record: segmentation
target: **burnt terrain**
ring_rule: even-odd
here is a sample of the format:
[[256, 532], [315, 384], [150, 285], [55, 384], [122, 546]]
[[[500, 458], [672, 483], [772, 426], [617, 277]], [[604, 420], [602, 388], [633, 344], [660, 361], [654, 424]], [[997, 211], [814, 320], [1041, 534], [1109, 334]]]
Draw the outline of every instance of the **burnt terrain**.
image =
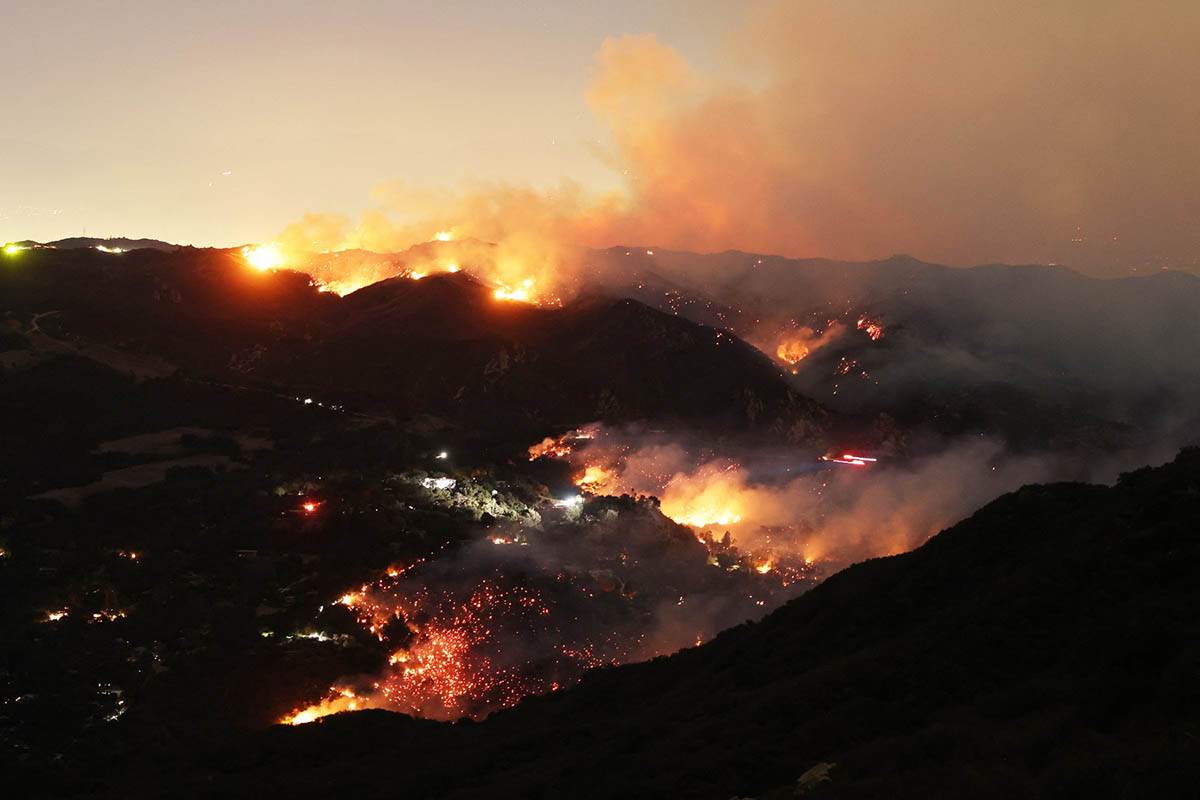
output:
[[731, 629], [709, 644], [647, 663], [593, 672], [576, 688], [527, 702], [480, 723], [437, 724], [376, 712], [336, 716], [309, 726], [213, 740], [192, 733], [104, 748], [101, 762], [79, 762], [65, 787], [107, 796], [167, 785], [184, 792], [284, 791], [290, 796], [392, 796], [399, 781], [408, 795], [422, 797], [796, 796], [831, 797], [927, 797], [1188, 796], [1194, 788], [1200, 756], [1196, 725], [1200, 708], [1194, 677], [1200, 666], [1200, 632], [1194, 612], [1200, 568], [1200, 451], [1187, 450], [1168, 466], [1129, 473], [1113, 488], [1071, 484], [1031, 486], [999, 499], [914, 552], [852, 566], [760, 622]]
[[[1200, 450], [1186, 449], [1170, 465], [1128, 473], [1113, 487], [1071, 483], [1028, 487], [1000, 498], [911, 553], [837, 569], [821, 563], [757, 572], [755, 553], [672, 522], [653, 497], [579, 497], [566, 464], [529, 460], [529, 445], [593, 422], [667, 436], [682, 430], [715, 453], [771, 447], [808, 469], [830, 445], [864, 447], [902, 463], [943, 436], [997, 437], [1019, 452], [1053, 448], [1075, 457], [1109, 454], [1195, 420], [1194, 318], [1183, 314], [1195, 281], [1171, 275], [1105, 287], [1056, 271], [1001, 267], [958, 272], [904, 260], [862, 266], [758, 262], [746, 254], [668, 254], [623, 288], [595, 264], [595, 285], [558, 308], [499, 301], [471, 272], [382, 280], [339, 299], [297, 271], [252, 272], [233, 251], [151, 248], [116, 253], [36, 247], [0, 264], [0, 739], [4, 767], [57, 796], [108, 797], [284, 791], [297, 796], [537, 797], [1042, 796], [1186, 796], [1198, 776], [1196, 590], [1200, 520]], [[366, 587], [424, 597], [430, 623], [498, 587], [497, 610], [529, 597], [473, 652], [474, 680], [505, 669], [506, 679], [430, 716], [485, 718], [446, 723], [374, 710], [328, 716], [297, 728], [276, 726], [350, 677], [366, 685], [389, 674], [389, 654], [416, 641], [418, 624], [367, 630], [340, 595]], [[797, 284], [776, 298], [800, 323], [837, 315], [850, 331], [789, 373], [753, 329], [777, 281], [755, 282], [767, 266]], [[1109, 327], [1054, 327], [1055, 304], [1078, 294]], [[1158, 306], [1162, 353], [1128, 335]], [[716, 283], [682, 282], [676, 266], [708, 258]], [[853, 324], [863, 313], [885, 326], [877, 340]], [[846, 358], [860, 363], [860, 372], [837, 373]]]

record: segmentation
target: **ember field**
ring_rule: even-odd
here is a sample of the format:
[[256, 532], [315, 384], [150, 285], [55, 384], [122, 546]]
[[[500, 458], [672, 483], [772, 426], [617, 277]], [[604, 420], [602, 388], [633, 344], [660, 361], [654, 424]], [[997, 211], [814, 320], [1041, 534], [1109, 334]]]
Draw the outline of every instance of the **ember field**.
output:
[[[908, 552], [997, 496], [1033, 481], [1110, 477], [1186, 436], [1192, 421], [1159, 410], [1133, 421], [1115, 395], [1109, 417], [1074, 416], [1050, 448], [1035, 432], [1070, 415], [1070, 393], [1049, 404], [1016, 380], [980, 415], [969, 378], [957, 375], [952, 414], [927, 417], [928, 403], [891, 380], [917, 352], [938, 353], [903, 315], [852, 310], [807, 328], [794, 321], [778, 348], [748, 328], [706, 326], [702, 302], [645, 304], [647, 280], [551, 298], [513, 296], [467, 259], [438, 275], [390, 261], [394, 274], [344, 297], [253, 250], [94, 250], [35, 246], [11, 256], [0, 282], [6, 304], [0, 391], [4, 448], [0, 540], [5, 648], [0, 729], [11, 765], [43, 776], [67, 762], [62, 791], [80, 791], [84, 767], [109, 752], [122, 760], [148, 742], [170, 762], [192, 748], [220, 761], [210, 742], [285, 726], [319, 726], [342, 712], [392, 712], [460, 726], [523, 711], [589, 681], [623, 680], [620, 667], [674, 654], [696, 659], [724, 631], [784, 608], [854, 561]], [[818, 403], [800, 389], [832, 386]]]

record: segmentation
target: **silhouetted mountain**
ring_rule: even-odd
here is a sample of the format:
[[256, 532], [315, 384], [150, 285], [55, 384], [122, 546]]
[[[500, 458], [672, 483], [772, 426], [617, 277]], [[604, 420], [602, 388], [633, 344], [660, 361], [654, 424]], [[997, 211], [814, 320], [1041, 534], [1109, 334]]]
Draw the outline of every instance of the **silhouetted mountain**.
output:
[[101, 237], [72, 237], [45, 243], [51, 247], [62, 249], [93, 248], [100, 246], [128, 251], [138, 249], [151, 249], [172, 252], [179, 249], [178, 245], [159, 240], [144, 238], [133, 239], [122, 237], [105, 238]]
[[30, 250], [17, 269], [2, 275], [7, 311], [28, 316], [54, 309], [55, 336], [78, 342], [97, 342], [165, 360], [193, 375], [261, 385], [399, 414], [426, 413], [449, 419], [487, 419], [496, 425], [572, 426], [599, 419], [617, 421], [655, 416], [707, 421], [741, 430], [754, 429], [795, 442], [810, 440], [828, 426], [829, 414], [788, 387], [775, 365], [731, 334], [668, 316], [633, 301], [589, 297], [557, 310], [495, 300], [490, 290], [463, 273], [386, 280], [342, 298], [318, 291], [304, 274], [285, 271], [258, 274], [226, 252], [184, 249], [172, 254], [143, 250], [114, 257], [92, 251]]
[[1200, 527], [1200, 450], [1188, 450], [1167, 466], [1130, 473], [1113, 488], [1074, 484], [1031, 486], [999, 499], [913, 552], [852, 566], [758, 623], [742, 625], [701, 647], [647, 663], [593, 672], [576, 688], [528, 701], [477, 724], [441, 725], [377, 711], [337, 716], [312, 725], [215, 745], [187, 777], [152, 766], [163, 753], [132, 753], [129, 776], [182, 791], [279, 792], [298, 798], [336, 793], [362, 798], [404, 794], [421, 797], [791, 797], [801, 775], [812, 797], [1190, 797], [1200, 776], [1200, 698], [1194, 678], [1200, 668]]
[[708, 255], [616, 247], [596, 254], [596, 271], [623, 293], [694, 320], [725, 325], [771, 354], [789, 329], [803, 325], [823, 330], [834, 320], [853, 329], [864, 314], [882, 325], [885, 333], [877, 341], [861, 335], [841, 337], [797, 364], [795, 387], [839, 412], [872, 415], [885, 410], [908, 425], [921, 421], [943, 432], [996, 431], [1018, 445], [1062, 445], [1123, 440], [1132, 428], [1147, 434], [1197, 422], [1195, 399], [1200, 396], [1200, 325], [1200, 277], [1170, 272], [1112, 280], [1090, 278], [1061, 267], [991, 265], [962, 269], [924, 263], [905, 255], [863, 264], [733, 252]]

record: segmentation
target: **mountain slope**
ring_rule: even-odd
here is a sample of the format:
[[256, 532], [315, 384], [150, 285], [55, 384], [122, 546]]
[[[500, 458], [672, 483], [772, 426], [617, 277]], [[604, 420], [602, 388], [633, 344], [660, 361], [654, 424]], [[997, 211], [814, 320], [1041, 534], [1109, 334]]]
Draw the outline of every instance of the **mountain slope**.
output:
[[483, 723], [440, 726], [377, 712], [337, 717], [298, 729], [280, 729], [211, 754], [203, 780], [227, 789], [284, 789], [292, 796], [317, 796], [329, 790], [365, 798], [403, 793], [423, 797], [672, 797], [789, 796], [797, 778], [821, 762], [837, 764], [812, 797], [932, 797], [1185, 796], [1200, 776], [1200, 702], [1195, 676], [1200, 668], [1200, 450], [1187, 450], [1170, 465], [1128, 474], [1114, 488], [1069, 484], [1029, 487], [1001, 498], [912, 553], [864, 563], [846, 570], [762, 621], [731, 630], [708, 645], [653, 662], [592, 673], [578, 688], [524, 703]]
[[668, 316], [633, 301], [588, 298], [556, 310], [497, 300], [490, 289], [464, 273], [385, 280], [342, 298], [318, 291], [306, 275], [287, 271], [261, 273], [248, 269], [233, 253], [185, 248], [173, 254], [146, 249], [115, 256], [88, 250], [34, 250], [0, 274], [4, 307], [20, 334], [40, 314], [53, 311], [40, 333], [78, 346], [93, 343], [166, 360], [189, 375], [266, 387], [403, 416], [422, 413], [459, 421], [536, 428], [538, 438], [553, 426], [571, 427], [596, 420], [621, 421], [661, 415], [741, 431], [757, 431], [795, 443], [810, 441], [829, 425], [829, 412], [789, 388], [776, 366], [729, 333]]
[[663, 417], [722, 420], [733, 427], [768, 429], [792, 442], [809, 441], [824, 429], [829, 417], [822, 408], [789, 389], [774, 364], [734, 336], [653, 310], [635, 301], [596, 297], [584, 298], [559, 309], [544, 309], [520, 303], [497, 302], [489, 289], [463, 274], [428, 277], [419, 281], [396, 278], [367, 287], [344, 298], [339, 305], [339, 322], [310, 349], [269, 367], [277, 378], [333, 387], [340, 392], [385, 392], [411, 406], [511, 421], [515, 424], [568, 425], [595, 419], [615, 421]]
[[[836, 319], [850, 335], [837, 336], [796, 365], [795, 389], [840, 413], [873, 415], [885, 411], [905, 425], [923, 424], [947, 434], [981, 431], [1000, 433], [1014, 446], [1086, 447], [1095, 442], [1119, 442], [1135, 430], [1153, 437], [1165, 428], [1199, 426], [1194, 399], [1200, 395], [1200, 320], [1192, 310], [1200, 304], [1200, 277], [1171, 271], [1111, 280], [1091, 278], [1061, 267], [994, 265], [955, 269], [902, 256], [862, 263], [786, 258], [733, 252], [708, 255], [619, 249], [596, 253], [601, 271], [619, 292], [699, 322], [719, 321], [771, 355], [803, 325], [825, 332]], [[878, 342], [853, 329], [864, 314], [884, 326]]]

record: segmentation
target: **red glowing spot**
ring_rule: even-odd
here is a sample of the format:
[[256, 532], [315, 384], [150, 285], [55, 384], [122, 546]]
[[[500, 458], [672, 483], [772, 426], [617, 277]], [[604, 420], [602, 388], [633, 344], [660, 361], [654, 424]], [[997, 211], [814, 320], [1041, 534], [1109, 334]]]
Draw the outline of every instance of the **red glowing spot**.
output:
[[321, 504], [319, 501], [315, 501], [309, 500], [302, 503], [301, 508], [304, 513], [310, 515], [316, 512], [319, 508]]
[[838, 455], [830, 456], [828, 455], [820, 457], [820, 460], [860, 467], [866, 466], [877, 461], [875, 458], [848, 452], [843, 452]]

